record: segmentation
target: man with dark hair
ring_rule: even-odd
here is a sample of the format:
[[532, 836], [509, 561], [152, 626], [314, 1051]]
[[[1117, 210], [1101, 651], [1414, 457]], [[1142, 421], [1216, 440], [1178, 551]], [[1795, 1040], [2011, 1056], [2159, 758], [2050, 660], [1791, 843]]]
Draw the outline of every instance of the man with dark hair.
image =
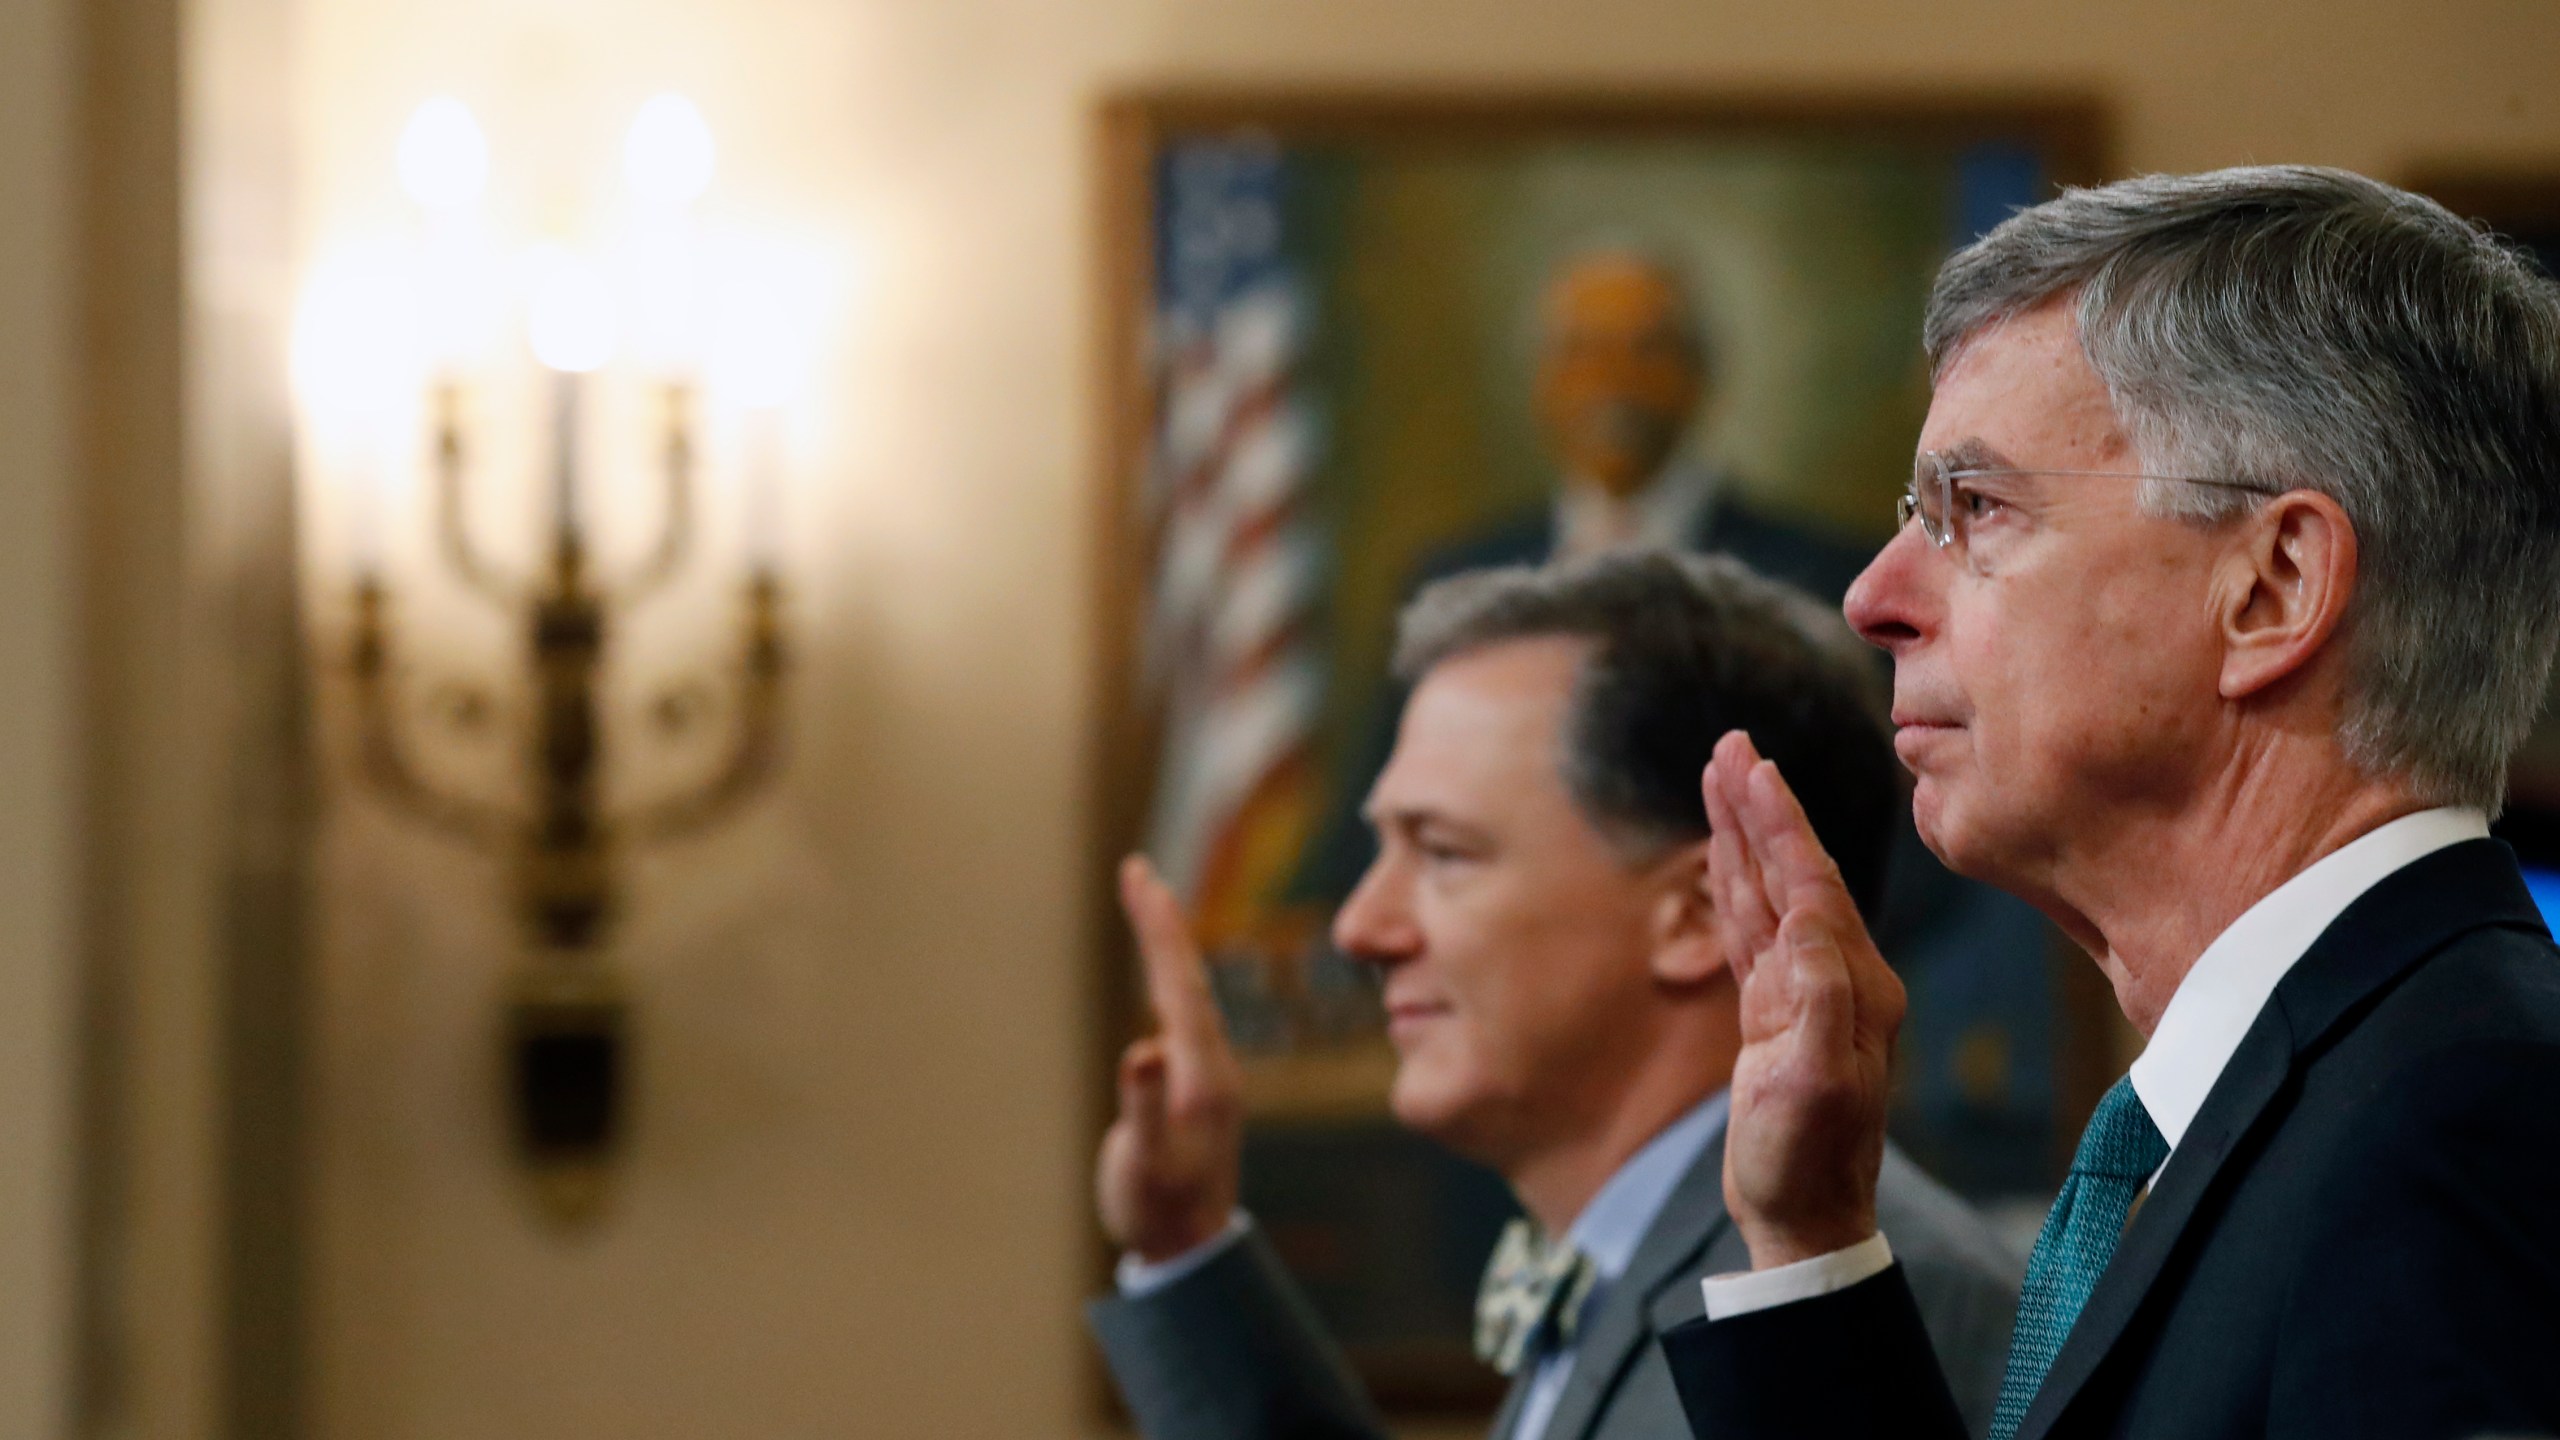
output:
[[[1873, 554], [1873, 546], [1826, 534], [1754, 504], [1737, 478], [1703, 462], [1694, 431], [1715, 406], [1720, 367], [1710, 319], [1674, 251], [1610, 241], [1572, 250], [1552, 266], [1536, 299], [1531, 402], [1557, 478], [1552, 495], [1428, 553], [1405, 582], [1408, 597], [1433, 582], [1475, 570], [1579, 559], [1632, 547], [1729, 556], [1834, 605]], [[2030, 1190], [2046, 1182], [2054, 1136], [2047, 1100], [2036, 1085], [1956, 1085], [1950, 1051], [1958, 1034], [2006, 1035], [2005, 1025], [1974, 1031], [1982, 1018], [1962, 996], [2002, 976], [2044, 977], [2052, 936], [2041, 916], [2009, 895], [1952, 874], [1928, 852], [1902, 811], [1886, 822], [1893, 836], [1890, 890], [1870, 916], [1887, 955], [1922, 992], [1920, 1024], [1934, 1027], [1938, 1048], [1915, 1056], [1925, 1073], [1907, 1095], [1898, 1133], [1969, 1195]], [[1339, 905], [1371, 862], [1376, 845], [1359, 809], [1393, 745], [1406, 687], [1386, 686], [1330, 771], [1333, 787], [1293, 882], [1291, 899], [1310, 907]]]
[[[1699, 1309], [1692, 1275], [1746, 1258], [1719, 1204], [1724, 1091], [1739, 1042], [1738, 991], [1701, 890], [1708, 828], [1696, 781], [1713, 736], [1737, 729], [1786, 756], [1803, 777], [1812, 823], [1842, 858], [1843, 885], [1869, 905], [1880, 891], [1900, 786], [1885, 738], [1880, 679], [1852, 637], [1819, 605], [1732, 562], [1628, 552], [1571, 566], [1485, 571], [1430, 587], [1402, 616], [1396, 667], [1415, 690], [1366, 808], [1381, 848], [1334, 921], [1335, 943], [1378, 972], [1398, 1066], [1389, 1100], [1398, 1121], [1501, 1173], [1528, 1213], [1497, 1249], [1479, 1309], [1478, 1350], [1515, 1380], [1495, 1440], [1636, 1440], [1677, 1429], [1680, 1414], [1655, 1338]], [[1120, 1066], [1120, 1115], [1100, 1153], [1096, 1191], [1105, 1228], [1125, 1253], [1118, 1297], [1095, 1304], [1092, 1320], [1141, 1429], [1160, 1440], [1385, 1433], [1269, 1247], [1237, 1209], [1241, 1100], [1237, 1069], [1177, 905], [1141, 861], [1121, 877], [1162, 1033], [1131, 1045]], [[1930, 1339], [1976, 1419], [1987, 1423], [2015, 1263], [1962, 1204], [1895, 1154], [1884, 1160], [1878, 1215], [1912, 1273]]]
[[[2560, 621], [2560, 292], [2511, 249], [2422, 198], [2337, 170], [2273, 167], [2127, 180], [2022, 211], [1946, 264], [1925, 330], [1936, 385], [1900, 533], [1849, 592], [1848, 619], [1895, 658], [1894, 716], [1920, 833], [1951, 866], [2035, 903], [2090, 953], [2147, 1046], [2099, 1107], [2031, 1258], [1992, 1436], [2223, 1440], [2433, 1440], [2560, 1429], [2560, 959], [2506, 848], [2487, 837], [2511, 756], [2542, 704]], [[1962, 1432], [1873, 1205], [1900, 991], [1787, 787], [1796, 770], [1729, 735], [1707, 771], [1711, 895], [1744, 998], [1724, 1190], [1753, 1268], [1706, 1281], [1708, 1314], [1665, 1340], [1701, 1440], [1824, 1434], [1953, 1437]]]

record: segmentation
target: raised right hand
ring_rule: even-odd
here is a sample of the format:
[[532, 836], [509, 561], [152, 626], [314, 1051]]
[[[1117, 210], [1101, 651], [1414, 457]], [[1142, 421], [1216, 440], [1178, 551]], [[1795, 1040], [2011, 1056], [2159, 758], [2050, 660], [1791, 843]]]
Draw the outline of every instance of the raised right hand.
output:
[[1719, 741], [1702, 782], [1710, 826], [1707, 889], [1722, 946], [1741, 984], [1741, 1046], [1732, 1083], [1724, 1186], [1728, 1206], [1759, 1270], [1859, 1245], [1876, 1233], [1875, 1195], [1885, 1138], [1893, 1046], [1905, 1006], [1905, 990], [1874, 945], [1850, 895], [1777, 769], [1737, 731]]
[[1121, 901], [1137, 939], [1158, 1034], [1132, 1042], [1118, 1067], [1119, 1115], [1103, 1139], [1097, 1164], [1096, 1198], [1103, 1229], [1118, 1247], [1150, 1263], [1172, 1259], [1219, 1235], [1238, 1202], [1244, 1112], [1241, 1071], [1228, 1042], [1202, 960], [1175, 897], [1143, 857], [1124, 860], [1119, 875]]

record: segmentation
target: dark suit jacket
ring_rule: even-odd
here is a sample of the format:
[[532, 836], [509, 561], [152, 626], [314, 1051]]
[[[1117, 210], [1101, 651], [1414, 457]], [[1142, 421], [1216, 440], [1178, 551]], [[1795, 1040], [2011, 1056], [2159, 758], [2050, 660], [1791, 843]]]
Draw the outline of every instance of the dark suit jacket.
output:
[[[2144, 1202], [2024, 1420], [2019, 1440], [2108, 1436], [2161, 1440], [2449, 1440], [2560, 1432], [2560, 959], [2505, 846], [2485, 839], [2440, 850], [2388, 878], [2347, 909], [2276, 988]], [[1673, 1331], [1664, 1342], [1695, 1435], [1719, 1440], [1796, 1436], [1953, 1437], [1960, 1433], [1899, 1268], [1829, 1297]]]
[[[1090, 1308], [1090, 1320], [1141, 1432], [1152, 1440], [1270, 1440], [1332, 1437], [1383, 1440], [1388, 1432], [1305, 1299], [1257, 1231], [1192, 1273], [1145, 1297], [1099, 1299]], [[1619, 1281], [1605, 1290], [1578, 1341], [1574, 1366], [1544, 1435], [1521, 1440], [1656, 1440], [1681, 1432], [1681, 1414], [1657, 1338], [1702, 1312], [1701, 1275], [1747, 1267], [1747, 1254], [1722, 1205], [1722, 1141], [1718, 1140], [1679, 1182]], [[1879, 1219], [1914, 1280], [1925, 1345], [1944, 1355], [1980, 1430], [1994, 1404], [2020, 1266], [1966, 1206], [1893, 1151], [1880, 1188]], [[1526, 1372], [1511, 1388], [1491, 1434], [1507, 1437], [1528, 1389]]]
[[[1686, 548], [1702, 554], [1732, 554], [1766, 576], [1789, 583], [1835, 604], [1873, 556], [1873, 548], [1831, 538], [1765, 515], [1730, 497], [1720, 497], [1706, 512]], [[1418, 569], [1411, 589], [1460, 573], [1501, 566], [1542, 564], [1552, 556], [1556, 539], [1552, 505], [1518, 515], [1431, 554]]]

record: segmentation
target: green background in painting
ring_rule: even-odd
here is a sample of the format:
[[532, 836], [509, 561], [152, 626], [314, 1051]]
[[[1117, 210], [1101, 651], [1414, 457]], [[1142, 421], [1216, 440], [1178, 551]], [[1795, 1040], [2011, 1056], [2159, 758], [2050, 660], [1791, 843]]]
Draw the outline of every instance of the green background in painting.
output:
[[1882, 539], [1927, 398], [1917, 338], [1928, 283], [1949, 245], [1955, 168], [1897, 147], [1746, 139], [1713, 143], [1617, 141], [1297, 148], [1290, 152], [1289, 244], [1311, 286], [1315, 337], [1306, 381], [1329, 432], [1315, 491], [1332, 546], [1327, 752], [1355, 752], [1385, 669], [1394, 611], [1420, 557], [1495, 520], [1548, 503], [1555, 476], [1530, 408], [1536, 300], [1555, 264], [1585, 247], [1621, 242], [1672, 257], [1685, 268], [1718, 362], [1713, 392], [1686, 445], [1762, 508], [1855, 538]]
[[[1716, 361], [1714, 383], [1685, 447], [1757, 509], [1856, 543], [1884, 540], [1928, 397], [1918, 338], [1928, 285], [1957, 235], [1958, 177], [1954, 150], [1768, 136], [1720, 139], [1298, 144], [1286, 149], [1284, 247], [1309, 304], [1310, 344], [1298, 393], [1318, 414], [1325, 436], [1311, 493], [1329, 551], [1324, 759], [1340, 805], [1369, 777], [1347, 773], [1376, 741], [1395, 611], [1427, 556], [1551, 504], [1556, 477], [1531, 407], [1539, 298], [1557, 264], [1590, 247], [1627, 245], [1672, 259], [1684, 270]], [[1412, 1399], [1477, 1373], [1434, 1363], [1463, 1348], [1475, 1274], [1513, 1203], [1498, 1179], [1377, 1117], [1263, 1117], [1248, 1136], [1245, 1197], [1373, 1382]]]

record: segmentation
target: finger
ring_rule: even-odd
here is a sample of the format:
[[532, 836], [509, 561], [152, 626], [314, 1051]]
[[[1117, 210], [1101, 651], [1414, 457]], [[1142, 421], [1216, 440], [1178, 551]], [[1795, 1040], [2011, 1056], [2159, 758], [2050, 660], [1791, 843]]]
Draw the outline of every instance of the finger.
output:
[[1701, 776], [1701, 791], [1709, 827], [1706, 870], [1699, 884], [1708, 899], [1718, 939], [1739, 982], [1749, 984], [1752, 953], [1735, 878], [1741, 865], [1739, 827], [1725, 794], [1723, 775], [1718, 759], [1712, 755]]
[[1875, 946], [1834, 861], [1822, 847], [1797, 799], [1773, 766], [1765, 762], [1754, 771], [1751, 810], [1766, 853], [1784, 891], [1786, 909], [1826, 928], [1861, 1015], [1871, 1014], [1889, 1030], [1899, 1021], [1899, 1010], [1887, 993], [1899, 991], [1900, 983]]
[[1124, 1050], [1120, 1058], [1118, 1072], [1123, 1081], [1161, 1072], [1165, 1062], [1163, 1041], [1158, 1036], [1147, 1036], [1131, 1042]]
[[1739, 810], [1747, 844], [1759, 861], [1758, 877], [1766, 903], [1779, 915], [1810, 905], [1830, 914], [1854, 913], [1835, 867], [1773, 762], [1755, 762], [1745, 781]]
[[1722, 900], [1732, 920], [1736, 945], [1755, 962], [1774, 944], [1779, 912], [1770, 906], [1761, 876], [1762, 864], [1753, 848], [1738, 805], [1734, 774], [1729, 771], [1721, 805], [1731, 858], [1724, 880]]
[[1832, 932], [1815, 915], [1801, 911], [1790, 914], [1780, 926], [1779, 951], [1786, 959], [1794, 1028], [1807, 1052], [1836, 1078], [1845, 1072], [1855, 1053], [1857, 1005], [1848, 962]]
[[1150, 1002], [1162, 1030], [1167, 1068], [1172, 1085], [1179, 1090], [1220, 1060], [1226, 1051], [1225, 1034], [1203, 962], [1174, 895], [1143, 857], [1133, 856], [1123, 863], [1120, 877], [1123, 906], [1137, 939]]
[[1721, 935], [1739, 966], [1738, 977], [1747, 981], [1750, 964], [1775, 933], [1776, 914], [1770, 909], [1739, 811], [1736, 778], [1744, 774], [1740, 761], [1748, 750], [1747, 741], [1736, 731], [1720, 739], [1701, 784], [1709, 820], [1709, 881]]
[[1743, 844], [1754, 860], [1753, 877], [1764, 903], [1780, 924], [1790, 906], [1788, 877], [1779, 868], [1780, 853], [1774, 846], [1784, 821], [1774, 821], [1764, 796], [1763, 772], [1783, 790], [1785, 782], [1777, 774], [1774, 762], [1766, 761], [1745, 734], [1739, 740], [1733, 785], [1733, 803], [1744, 838]]
[[1119, 1118], [1130, 1127], [1142, 1155], [1161, 1154], [1167, 1113], [1165, 1056], [1160, 1042], [1151, 1037], [1133, 1043], [1123, 1054], [1118, 1072]]

